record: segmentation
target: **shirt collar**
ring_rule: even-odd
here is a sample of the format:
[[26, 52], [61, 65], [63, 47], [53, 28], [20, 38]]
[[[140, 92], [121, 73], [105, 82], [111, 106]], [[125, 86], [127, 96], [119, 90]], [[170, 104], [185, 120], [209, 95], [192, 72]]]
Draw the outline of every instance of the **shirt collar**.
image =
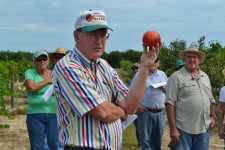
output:
[[191, 73], [184, 67], [180, 69], [181, 71], [190, 76], [191, 79], [199, 79], [204, 76], [204, 75], [203, 71], [199, 69], [199, 72], [197, 76], [196, 77], [192, 77]]
[[98, 61], [92, 61], [90, 60], [81, 53], [80, 50], [75, 47], [74, 46], [73, 52], [76, 56], [77, 55], [81, 62], [85, 65], [90, 67], [94, 65], [94, 64], [98, 64], [99, 63], [99, 59], [96, 60]]
[[158, 75], [159, 73], [158, 68], [156, 71], [152, 73], [153, 72], [149, 72], [150, 75]]

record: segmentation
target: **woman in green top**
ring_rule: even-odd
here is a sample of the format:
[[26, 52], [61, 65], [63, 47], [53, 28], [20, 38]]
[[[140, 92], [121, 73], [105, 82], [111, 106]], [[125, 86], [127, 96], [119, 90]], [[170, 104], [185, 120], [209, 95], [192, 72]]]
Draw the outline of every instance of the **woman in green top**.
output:
[[34, 68], [26, 70], [25, 75], [25, 84], [27, 91], [27, 95], [28, 99], [27, 104], [28, 104], [27, 111], [27, 120], [26, 120], [28, 131], [31, 146], [31, 150], [45, 150], [45, 138], [47, 134], [47, 140], [48, 146], [50, 150], [56, 150], [60, 149], [60, 146], [58, 138], [58, 132], [56, 114], [56, 100], [54, 96], [50, 96], [47, 100], [43, 98], [44, 93], [48, 89], [52, 82], [51, 77], [51, 70], [48, 69], [49, 60], [48, 53], [44, 51], [39, 51], [34, 54]]

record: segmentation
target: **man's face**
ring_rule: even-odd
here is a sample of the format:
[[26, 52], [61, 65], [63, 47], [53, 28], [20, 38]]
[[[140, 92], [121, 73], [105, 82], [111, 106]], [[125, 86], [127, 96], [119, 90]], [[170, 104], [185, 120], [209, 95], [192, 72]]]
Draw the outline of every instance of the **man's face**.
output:
[[65, 57], [65, 54], [55, 53], [53, 55], [53, 64], [56, 64], [64, 55]]
[[198, 54], [194, 53], [188, 53], [184, 55], [184, 58], [185, 66], [188, 70], [193, 71], [198, 69], [199, 67], [199, 65], [200, 63]]
[[159, 64], [159, 60], [157, 60], [154, 64], [150, 66], [150, 72], [154, 73], [155, 72], [157, 71]]
[[79, 49], [82, 53], [86, 57], [90, 60], [96, 60], [101, 57], [105, 49], [106, 42], [107, 38], [107, 30], [105, 29], [101, 29], [91, 32], [89, 32], [77, 31], [76, 40], [77, 45]]

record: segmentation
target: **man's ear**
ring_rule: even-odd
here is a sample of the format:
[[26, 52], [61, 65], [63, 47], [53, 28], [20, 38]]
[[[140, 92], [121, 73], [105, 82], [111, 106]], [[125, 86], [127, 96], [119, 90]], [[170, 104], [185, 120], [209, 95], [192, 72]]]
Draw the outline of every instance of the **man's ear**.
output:
[[75, 29], [73, 32], [74, 38], [75, 43], [76, 42], [80, 40], [79, 39], [78, 33]]

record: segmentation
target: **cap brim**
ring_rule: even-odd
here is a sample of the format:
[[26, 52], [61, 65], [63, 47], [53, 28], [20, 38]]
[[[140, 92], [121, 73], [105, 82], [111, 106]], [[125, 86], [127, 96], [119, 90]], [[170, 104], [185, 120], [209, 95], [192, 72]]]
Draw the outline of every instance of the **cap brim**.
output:
[[102, 25], [94, 25], [82, 27], [82, 31], [86, 32], [90, 32], [95, 31], [99, 29], [107, 29], [112, 31], [114, 30], [106, 25], [104, 25], [100, 24]]
[[41, 55], [38, 55], [34, 58], [42, 57], [40, 56], [44, 57], [42, 56], [48, 57], [48, 55], [44, 54], [39, 54]]

